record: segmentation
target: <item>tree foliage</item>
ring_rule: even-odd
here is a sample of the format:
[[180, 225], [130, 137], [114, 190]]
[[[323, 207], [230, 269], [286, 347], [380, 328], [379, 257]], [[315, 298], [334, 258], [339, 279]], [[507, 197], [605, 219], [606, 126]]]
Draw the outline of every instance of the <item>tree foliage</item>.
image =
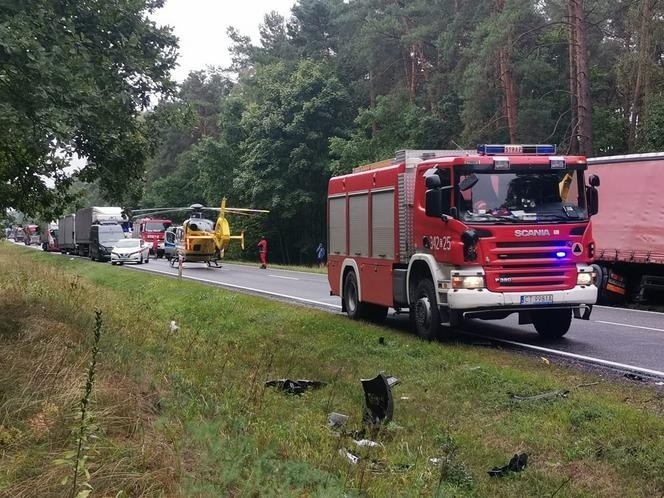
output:
[[138, 119], [139, 113], [149, 107], [151, 96], [168, 94], [171, 90], [169, 73], [175, 62], [175, 39], [167, 29], [159, 28], [145, 16], [163, 3], [159, 0], [120, 0], [102, 4], [94, 0], [77, 0], [54, 2], [46, 0], [10, 0], [0, 5], [0, 207], [13, 207], [29, 214], [48, 209], [70, 197], [62, 188], [50, 189], [46, 178], [51, 179], [57, 187], [66, 187], [72, 179], [64, 173], [74, 154], [87, 158], [87, 165], [80, 174], [85, 181], [99, 179], [101, 189], [107, 196], [123, 200], [131, 190], [136, 196], [138, 189], [127, 189], [126, 184], [141, 178], [145, 161], [157, 145], [154, 139], [155, 124], [150, 116]]

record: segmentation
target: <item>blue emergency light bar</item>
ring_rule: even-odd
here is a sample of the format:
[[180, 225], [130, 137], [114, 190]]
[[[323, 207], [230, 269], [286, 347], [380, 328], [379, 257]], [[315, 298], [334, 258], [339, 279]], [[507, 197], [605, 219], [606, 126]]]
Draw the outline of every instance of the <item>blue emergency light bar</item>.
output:
[[478, 145], [477, 150], [478, 154], [483, 155], [512, 154], [523, 154], [546, 155], [551, 155], [556, 153], [556, 146], [543, 144], [535, 145], [505, 145], [486, 144], [482, 145]]

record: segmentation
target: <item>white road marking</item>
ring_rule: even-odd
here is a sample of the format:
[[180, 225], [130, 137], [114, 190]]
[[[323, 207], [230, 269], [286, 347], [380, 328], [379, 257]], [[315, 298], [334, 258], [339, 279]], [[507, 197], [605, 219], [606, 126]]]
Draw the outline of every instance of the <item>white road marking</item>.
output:
[[[330, 308], [341, 309], [341, 305], [337, 305], [329, 303], [303, 298], [296, 296], [289, 295], [243, 286], [201, 278], [182, 275], [185, 279], [197, 281], [236, 289], [240, 289], [255, 292], [261, 294], [269, 295], [293, 300], [306, 303], [314, 304]], [[159, 273], [174, 277], [177, 277], [177, 274], [161, 270], [142, 268], [135, 268], [136, 270], [154, 273]]]
[[524, 348], [556, 355], [578, 360], [594, 363], [610, 367], [624, 370], [628, 370], [658, 377], [664, 377], [664, 372], [620, 363], [593, 357], [571, 353], [565, 351], [552, 349], [514, 341], [506, 340], [464, 331], [463, 334], [472, 336], [490, 341], [508, 344]]
[[270, 274], [268, 275], [269, 277], [278, 278], [292, 280], [299, 280], [299, 278], [282, 276], [278, 275]]
[[595, 323], [599, 323], [612, 325], [624, 327], [628, 327], [640, 329], [650, 330], [664, 332], [664, 329], [656, 328], [652, 327], [640, 326], [632, 325], [621, 323], [605, 321], [598, 320], [594, 320]]
[[646, 310], [640, 310], [629, 308], [624, 308], [608, 306], [600, 305], [594, 305], [593, 304], [594, 308], [598, 308], [617, 311], [626, 312], [644, 313], [651, 314], [663, 315], [662, 312]]

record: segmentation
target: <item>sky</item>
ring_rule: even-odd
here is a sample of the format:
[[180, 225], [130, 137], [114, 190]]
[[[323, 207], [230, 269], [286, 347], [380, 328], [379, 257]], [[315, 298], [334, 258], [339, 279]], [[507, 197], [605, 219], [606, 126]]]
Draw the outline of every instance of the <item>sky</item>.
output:
[[259, 39], [259, 27], [265, 14], [274, 10], [287, 18], [296, 0], [166, 0], [165, 6], [154, 13], [151, 17], [158, 25], [168, 25], [172, 27], [175, 35], [179, 38], [179, 50], [178, 65], [172, 74], [174, 80], [181, 83], [191, 71], [205, 69], [208, 65], [228, 67], [231, 62], [228, 50], [232, 43], [226, 34], [227, 26], [233, 26], [243, 35], [250, 36], [255, 44]]

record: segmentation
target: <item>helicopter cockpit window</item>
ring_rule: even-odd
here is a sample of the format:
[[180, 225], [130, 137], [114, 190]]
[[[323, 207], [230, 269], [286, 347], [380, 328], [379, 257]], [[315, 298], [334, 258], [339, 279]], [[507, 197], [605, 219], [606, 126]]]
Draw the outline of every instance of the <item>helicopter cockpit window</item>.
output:
[[189, 230], [196, 231], [214, 231], [214, 226], [211, 220], [200, 218], [190, 221], [188, 225]]
[[466, 221], [481, 222], [494, 222], [498, 220], [506, 222], [517, 222], [525, 220], [549, 221], [574, 221], [587, 218], [584, 197], [578, 193], [583, 191], [583, 171], [538, 172], [534, 171], [524, 172], [489, 172], [474, 172], [479, 180], [471, 189], [461, 192], [458, 206], [461, 218]]

